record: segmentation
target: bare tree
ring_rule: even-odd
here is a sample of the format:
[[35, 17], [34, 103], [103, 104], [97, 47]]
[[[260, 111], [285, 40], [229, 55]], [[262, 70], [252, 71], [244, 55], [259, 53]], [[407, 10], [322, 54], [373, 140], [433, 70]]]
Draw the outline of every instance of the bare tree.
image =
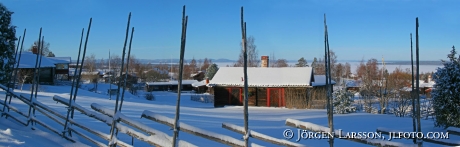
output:
[[275, 64], [272, 66], [277, 67], [288, 67], [289, 66], [286, 59], [280, 59], [276, 60]]
[[201, 69], [199, 70], [204, 71], [212, 64], [212, 61], [210, 59], [206, 58], [205, 58], [202, 65], [201, 67], [200, 65]]
[[[50, 55], [50, 43], [49, 43], [45, 41], [41, 41], [43, 42], [43, 46], [41, 43], [40, 45], [42, 45], [41, 49], [44, 51], [38, 51], [36, 52], [41, 53], [41, 55], [46, 56]], [[36, 40], [27, 51], [31, 51], [32, 52], [34, 48], [35, 47], [39, 45], [39, 42], [40, 41]], [[52, 53], [51, 51], [52, 55], [55, 55]]]
[[119, 82], [115, 80], [115, 78], [120, 71], [121, 67], [122, 60], [120, 56], [113, 54], [112, 53], [110, 61], [109, 59], [108, 62], [110, 62], [111, 67], [111, 71], [110, 71], [112, 76], [110, 77], [112, 82], [113, 81], [117, 82]]
[[88, 70], [86, 71], [88, 72], [92, 72], [96, 71], [96, 65], [97, 63], [95, 54], [92, 54], [88, 57], [86, 57], [84, 65], [83, 64], [84, 69]]
[[361, 81], [361, 84], [360, 93], [363, 99], [364, 103], [365, 106], [364, 111], [370, 113], [375, 111], [375, 109], [372, 105], [374, 102], [377, 95], [379, 88], [379, 84], [375, 82], [378, 80], [378, 71], [377, 60], [375, 59], [369, 59], [367, 63], [364, 64], [364, 60], [363, 59], [357, 69], [357, 72]]
[[191, 73], [196, 73], [197, 71], [197, 62], [194, 57], [190, 62], [189, 66]]
[[[260, 60], [258, 56], [258, 52], [256, 48], [257, 47], [254, 42], [255, 42], [255, 38], [253, 36], [249, 36], [251, 37], [248, 37], [246, 42], [247, 46], [246, 51], [247, 49], [247, 66], [250, 67], [258, 67], [260, 62]], [[244, 52], [242, 49], [239, 56], [239, 58], [235, 64], [233, 65], [236, 67], [243, 67], [244, 56]], [[241, 47], [241, 42], [240, 45]]]

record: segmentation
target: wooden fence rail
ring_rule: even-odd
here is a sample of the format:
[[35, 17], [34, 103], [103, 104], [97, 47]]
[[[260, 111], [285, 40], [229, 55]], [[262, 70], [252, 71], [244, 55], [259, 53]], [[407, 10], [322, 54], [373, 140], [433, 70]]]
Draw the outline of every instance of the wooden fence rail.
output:
[[[112, 118], [109, 117], [86, 109], [81, 106], [77, 104], [72, 102], [71, 104], [68, 103], [68, 99], [55, 95], [53, 98], [54, 101], [61, 103], [69, 107], [71, 107], [75, 109], [85, 115], [96, 119], [100, 121], [109, 126], [111, 125]], [[69, 122], [74, 125], [81, 128], [82, 129], [103, 139], [107, 141], [111, 141], [109, 135], [102, 132], [96, 131], [76, 122], [72, 119], [69, 119]], [[87, 136], [82, 136], [83, 135], [81, 132], [77, 133], [76, 134], [81, 136], [89, 141], [99, 146], [101, 143], [93, 139], [91, 139]], [[128, 147], [132, 146], [120, 140], [116, 140], [117, 145], [124, 147]], [[71, 130], [74, 131], [73, 127]]]
[[[279, 139], [272, 137], [256, 132], [252, 130], [249, 130], [250, 137], [265, 141], [273, 144], [290, 147], [303, 147], [306, 146], [301, 144], [290, 142], [288, 141], [283, 139]], [[243, 127], [232, 124], [226, 123], [222, 123], [222, 128], [224, 128], [244, 135], [245, 134], [244, 129]]]
[[[172, 137], [168, 136], [167, 134], [149, 127], [145, 125], [140, 122], [133, 120], [119, 112], [117, 112], [116, 117], [117, 121], [120, 121], [130, 126], [147, 133], [151, 136], [147, 136], [134, 130], [133, 129], [122, 126], [118, 123], [116, 125], [119, 130], [123, 130], [122, 132], [127, 134], [140, 140], [148, 143], [155, 146], [171, 146], [172, 141]], [[114, 117], [114, 110], [111, 110], [95, 103], [92, 103], [91, 106], [92, 109], [105, 115], [112, 118]], [[192, 144], [182, 140], [179, 140], [179, 146], [184, 146], [193, 147], [196, 146]]]
[[[0, 88], [2, 89], [8, 94], [20, 100], [30, 107], [33, 107], [45, 116], [46, 116], [52, 120], [57, 122], [57, 123], [62, 125], [63, 123], [53, 116], [47, 113], [47, 112], [51, 112], [51, 114], [54, 114], [59, 117], [61, 115], [54, 110], [39, 102], [32, 98], [32, 102], [28, 101], [26, 97], [9, 90], [4, 86], [0, 84]], [[10, 110], [12, 110], [17, 113], [21, 116], [23, 116], [27, 119], [27, 123], [21, 120], [17, 117], [13, 115], [9, 112], [2, 112], [2, 115], [7, 115], [5, 116], [10, 117], [14, 120], [24, 125], [24, 126], [28, 126], [30, 122], [35, 122], [35, 123], [40, 125], [47, 129], [72, 142], [76, 142], [73, 139], [66, 136], [62, 134], [54, 128], [40, 120], [39, 120], [33, 116], [29, 116], [19, 110], [19, 109], [12, 106], [6, 103], [0, 103], [2, 104]], [[36, 109], [39, 108], [41, 109]]]
[[[203, 130], [199, 128], [194, 127], [184, 123], [180, 122], [178, 127], [179, 131], [185, 132], [192, 135], [198, 136], [203, 138], [221, 143], [226, 145], [233, 146], [244, 147], [244, 142], [242, 141], [226, 135], [216, 133]], [[147, 110], [145, 110], [142, 115], [141, 118], [146, 118], [153, 121], [172, 127], [174, 126], [174, 119], [163, 116]], [[256, 144], [252, 143], [251, 146], [261, 146]]]

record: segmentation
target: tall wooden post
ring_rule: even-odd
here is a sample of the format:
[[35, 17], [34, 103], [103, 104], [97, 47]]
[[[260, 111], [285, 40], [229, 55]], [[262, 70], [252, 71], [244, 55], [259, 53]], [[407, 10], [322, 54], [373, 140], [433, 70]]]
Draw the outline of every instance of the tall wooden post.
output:
[[[420, 133], [422, 132], [421, 128], [420, 111], [420, 89], [419, 85], [420, 81], [419, 67], [419, 42], [418, 27], [419, 29], [418, 16], [416, 19], [416, 69], [417, 75], [416, 79], [417, 79], [416, 85], [416, 89], [417, 107], [417, 132]], [[417, 139], [419, 140], [418, 144], [420, 145], [422, 144], [422, 140], [421, 139]]]
[[[75, 102], [79, 87], [81, 78], [82, 69], [83, 67], [86, 54], [87, 44], [89, 36], [92, 23], [92, 18], [90, 18], [89, 24], [87, 32], [84, 46], [83, 51], [83, 55], [81, 59], [82, 59], [81, 61], [81, 65], [79, 71], [77, 80], [74, 94], [73, 97], [73, 102]], [[71, 112], [71, 118], [73, 119], [74, 114], [74, 110], [72, 107]], [[78, 68], [78, 65], [77, 66]]]
[[[39, 53], [36, 54], [36, 60], [35, 64], [36, 62], [34, 69], [33, 79], [31, 88], [31, 92], [29, 100], [29, 102], [32, 102], [33, 98], [34, 90], [36, 87], [35, 88], [35, 84], [37, 81], [37, 75], [39, 74], [37, 70], [38, 64], [39, 55], [38, 55]], [[40, 27], [39, 38], [37, 49], [37, 53], [38, 52], [40, 46], [41, 40], [42, 27], [41, 29]], [[30, 117], [33, 106], [34, 105], [30, 105], [29, 107], [28, 116]], [[32, 124], [31, 121], [33, 121], [29, 119], [27, 123], [28, 124]]]
[[[413, 52], [412, 37], [412, 33], [410, 33], [411, 51], [411, 63], [412, 79], [411, 92], [410, 94], [412, 102], [412, 114], [413, 128], [413, 132], [416, 132], [416, 122], [417, 124], [415, 117], [416, 119], [416, 110], [414, 93], [415, 88], [414, 81], [414, 71], [413, 56]], [[415, 144], [417, 140], [416, 141], [416, 137], [413, 138], [413, 143]]]
[[[120, 74], [120, 78], [121, 76], [123, 71], [124, 65], [124, 61], [127, 42], [128, 37], [129, 33], [130, 20], [131, 16], [131, 12], [130, 12], [128, 17], [128, 21], [126, 31], [125, 39], [123, 49], [122, 60]], [[110, 137], [111, 143], [110, 141], [109, 146], [116, 146], [116, 142], [113, 142], [114, 138], [115, 131], [115, 127], [117, 122], [114, 118], [112, 121], [110, 133]], [[114, 115], [116, 115], [118, 108], [119, 99], [120, 95], [120, 90], [122, 79], [121, 77], [118, 82], [117, 94], [115, 106], [114, 111]]]
[[176, 107], [176, 112], [175, 117], [173, 139], [172, 146], [175, 147], [177, 143], [177, 138], [179, 133], [178, 122], [179, 124], [180, 106], [180, 102], [181, 94], [183, 73], [184, 57], [186, 41], [186, 35], [188, 19], [188, 16], [185, 15], [186, 6], [184, 4], [183, 8], [182, 17], [182, 29], [181, 42], [180, 53], [179, 72], [178, 87], [177, 94], [178, 92]]
[[[17, 60], [16, 68], [14, 76], [13, 83], [16, 83], [16, 80], [18, 77], [19, 65], [21, 59], [23, 48], [23, 44], [25, 39], [26, 33], [26, 29], [24, 29], [24, 33], [22, 39], [21, 44], [18, 61]], [[9, 100], [8, 104], [10, 104], [11, 103], [12, 95], [9, 96]], [[13, 90], [14, 92], [14, 87]], [[9, 108], [8, 111], [9, 113]]]
[[[128, 75], [129, 68], [130, 56], [132, 42], [134, 31], [134, 27], [132, 27], [131, 35], [130, 40], [128, 52], [128, 56], [127, 61], [126, 69], [124, 81], [124, 85], [123, 88], [126, 89], [126, 87]], [[120, 113], [121, 111], [121, 110], [124, 99], [125, 90], [123, 90], [122, 93], [121, 100], [119, 108]]]
[[247, 147], [249, 146], [249, 138], [248, 119], [248, 85], [247, 66], [247, 41], [246, 22], [244, 22], [244, 11], [242, 6], [241, 8], [241, 17], [242, 37], [242, 42], [243, 52], [244, 61], [243, 59], [244, 77], [244, 120], [244, 127], [245, 133], [244, 137], [245, 145]]
[[[74, 78], [72, 80], [71, 92], [70, 93], [69, 104], [70, 106], [66, 109], [68, 109], [67, 112], [66, 120], [64, 124], [64, 129], [62, 133], [63, 133], [64, 136], [66, 131], [67, 133], [67, 127], [69, 119], [70, 114], [72, 111], [73, 110], [72, 105], [72, 99], [74, 92], [75, 89], [73, 88], [76, 88], [75, 84], [76, 80], [77, 72], [79, 68], [78, 69], [78, 65], [80, 61], [81, 48], [84, 34], [84, 27], [82, 30], [80, 42], [78, 54], [77, 59], [77, 67], [74, 72]], [[71, 135], [70, 130], [69, 131], [69, 135]]]

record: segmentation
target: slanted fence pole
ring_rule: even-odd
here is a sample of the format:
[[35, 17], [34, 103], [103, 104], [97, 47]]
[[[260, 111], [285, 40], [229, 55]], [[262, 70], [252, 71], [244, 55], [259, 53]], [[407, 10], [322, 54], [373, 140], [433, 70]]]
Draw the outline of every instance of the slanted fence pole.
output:
[[[73, 88], [77, 88], [79, 87], [75, 87], [76, 78], [78, 69], [78, 65], [80, 61], [80, 57], [82, 44], [83, 40], [84, 32], [84, 27], [82, 30], [80, 42], [78, 54], [77, 59], [77, 67], [75, 69], [74, 74], [74, 78], [72, 79], [72, 83], [70, 95], [69, 100], [69, 107], [67, 109], [67, 114], [66, 119], [64, 125], [63, 135], [65, 135], [65, 131], [66, 132], [69, 119], [69, 118], [71, 111], [73, 111], [72, 105], [72, 101], [73, 93], [75, 89]], [[69, 131], [69, 135], [71, 135], [70, 129]]]
[[[333, 98], [332, 92], [333, 92], [332, 78], [331, 73], [331, 66], [332, 68], [330, 57], [330, 50], [328, 36], [327, 24], [326, 26], [326, 35], [327, 45], [327, 49], [328, 55], [327, 53], [328, 59], [328, 76], [329, 90], [328, 90], [330, 102], [330, 108], [329, 115], [330, 119], [329, 126], [332, 133], [334, 131], [333, 114], [334, 113]], [[334, 138], [330, 138], [330, 140], [333, 147], [334, 144]]]
[[[130, 59], [130, 55], [132, 42], [134, 30], [134, 27], [132, 27], [131, 35], [129, 45], [128, 53], [127, 62], [125, 76], [124, 80], [124, 84], [123, 88], [126, 89], [126, 87], [128, 76], [129, 67]], [[119, 110], [121, 113], [122, 106], [124, 99], [125, 90], [122, 91], [120, 106], [119, 105]]]
[[[414, 85], [414, 69], [413, 56], [413, 52], [412, 37], [412, 33], [410, 33], [410, 37], [411, 51], [411, 70], [412, 74], [411, 79], [412, 84], [411, 85], [411, 90], [410, 94], [412, 102], [412, 114], [413, 128], [413, 132], [416, 132], [416, 122], [417, 124], [415, 117], [416, 119], [416, 112], [415, 99], [414, 94], [415, 90]], [[414, 136], [413, 141], [414, 145], [416, 143], [416, 139]]]
[[[21, 37], [20, 35], [18, 42], [17, 48], [16, 50], [13, 64], [11, 65], [12, 69], [12, 71], [10, 72], [8, 77], [10, 78], [13, 77], [13, 74], [16, 68], [15, 67], [16, 60], [18, 56], [19, 52], [19, 45], [21, 41]], [[2, 112], [4, 112], [5, 112], [5, 110], [7, 103], [7, 99], [9, 95], [10, 90], [14, 89], [15, 85], [15, 83], [13, 80], [12, 85], [13, 83], [13, 88], [10, 88], [10, 85], [7, 85], [7, 93], [5, 94], [5, 98], [4, 100]], [[14, 79], [8, 79], [8, 84], [12, 84], [10, 82]], [[2, 117], [4, 114], [2, 113]], [[6, 114], [5, 116], [7, 116]], [[10, 60], [11, 62], [11, 59]]]
[[[43, 55], [41, 54], [43, 54], [44, 42], [44, 36], [42, 36], [40, 51], [40, 53], [37, 53], [40, 55], [38, 67], [38, 74], [37, 78], [36, 87], [34, 90], [35, 90], [35, 100], [37, 100], [37, 93], [39, 88], [40, 78], [41, 63]], [[32, 113], [35, 117], [35, 108], [32, 111]], [[33, 105], [35, 104], [33, 103], [32, 103]], [[34, 107], [36, 106], [32, 106]]]
[[[26, 29], [24, 29], [24, 32], [21, 43], [21, 48], [19, 54], [19, 58], [18, 58], [16, 66], [15, 71], [13, 82], [14, 83], [16, 83], [16, 80], [18, 77], [19, 65], [21, 59], [23, 48], [23, 44], [25, 39], [26, 33]], [[12, 103], [11, 102], [11, 100], [13, 96], [11, 95], [9, 96], [9, 100], [8, 104]], [[14, 87], [13, 90], [14, 92]], [[9, 109], [8, 110], [9, 112]]]
[[249, 145], [249, 138], [248, 119], [248, 86], [247, 67], [247, 45], [246, 40], [247, 42], [246, 29], [246, 22], [244, 22], [244, 9], [245, 8], [241, 7], [241, 19], [242, 39], [242, 44], [244, 55], [243, 53], [244, 61], [243, 59], [244, 73], [244, 104], [243, 102], [244, 108], [244, 129], [245, 133], [244, 136], [245, 146], [248, 147]]
[[[129, 33], [129, 28], [131, 16], [131, 12], [130, 12], [128, 17], [128, 21], [127, 26], [126, 33], [123, 50], [122, 59], [120, 74], [120, 77], [118, 81], [117, 95], [116, 100], [114, 111], [114, 115], [116, 115], [118, 109], [118, 105], [120, 94], [120, 89], [122, 80], [121, 76], [123, 71], [124, 65], [124, 61], [127, 41]], [[116, 142], [113, 142], [113, 138], [115, 133], [114, 130], [115, 132], [116, 121], [115, 117], [112, 122], [110, 133], [110, 140], [109, 146], [116, 146]]]
[[178, 86], [177, 93], [178, 93], [176, 106], [176, 110], [174, 124], [174, 131], [173, 135], [172, 146], [175, 147], [177, 143], [177, 139], [179, 132], [179, 128], [178, 123], [179, 125], [180, 106], [180, 102], [182, 85], [182, 81], [183, 75], [182, 77], [183, 71], [183, 66], [186, 40], [186, 32], [187, 28], [188, 16], [185, 15], [186, 6], [184, 4], [183, 8], [182, 17], [182, 28], [181, 43], [180, 54], [179, 73]]
[[[325, 36], [325, 64], [326, 85], [326, 89], [327, 109], [328, 119], [328, 123], [330, 130], [331, 135], [334, 131], [333, 126], [333, 109], [332, 102], [333, 102], [331, 93], [332, 87], [331, 80], [330, 57], [329, 49], [328, 34], [326, 20], [326, 14], [324, 14], [324, 18]], [[334, 143], [334, 138], [332, 137], [329, 138], [329, 143], [330, 147], [333, 147]]]
[[[34, 70], [33, 79], [31, 87], [31, 92], [30, 96], [29, 101], [31, 105], [29, 105], [28, 118], [27, 125], [31, 124], [33, 123], [29, 123], [32, 121], [31, 116], [31, 112], [33, 105], [32, 101], [33, 96], [34, 92], [33, 94], [35, 87], [36, 89], [35, 84], [37, 81], [37, 77], [39, 73], [38, 73], [37, 69], [38, 63], [38, 59], [39, 57], [38, 52], [36, 55], [36, 60]], [[36, 46], [37, 50], [37, 52], [41, 49], [38, 48], [40, 47], [41, 39], [42, 28], [40, 28], [39, 37], [38, 46]], [[33, 130], [33, 127], [32, 128]]]
[[[419, 84], [420, 79], [419, 68], [420, 70], [419, 61], [419, 42], [418, 27], [419, 29], [418, 16], [416, 19], [416, 82], [416, 89], [417, 107], [417, 132], [420, 133], [422, 132], [421, 128], [420, 111], [420, 88]], [[422, 145], [422, 141], [421, 139], [417, 139], [420, 141], [418, 143], [420, 147]]]
[[[79, 71], [78, 78], [75, 86], [77, 86], [74, 88], [75, 90], [73, 97], [73, 103], [75, 102], [79, 87], [81, 80], [82, 69], [84, 64], [84, 62], [86, 55], [87, 44], [90, 32], [92, 22], [92, 18], [90, 18], [89, 24], [86, 36], [85, 43], [83, 51], [83, 55], [81, 59], [82, 59], [81, 64]], [[71, 109], [71, 118], [73, 119], [74, 114], [74, 110], [72, 107]], [[78, 68], [78, 65], [77, 66]]]

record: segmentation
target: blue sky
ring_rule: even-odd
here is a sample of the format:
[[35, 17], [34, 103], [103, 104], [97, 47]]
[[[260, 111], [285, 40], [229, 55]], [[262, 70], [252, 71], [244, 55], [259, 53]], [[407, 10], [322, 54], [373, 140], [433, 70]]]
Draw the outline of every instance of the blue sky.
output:
[[69, 56], [73, 59], [77, 58], [81, 29], [88, 27], [89, 18], [93, 18], [86, 55], [95, 54], [97, 58], [108, 58], [108, 50], [115, 54], [121, 55], [123, 46], [128, 15], [132, 11], [131, 26], [135, 28], [131, 54], [142, 59], [160, 59], [179, 58], [182, 5], [187, 5], [187, 13], [189, 17], [185, 58], [217, 58], [237, 59], [240, 49], [239, 43], [241, 39], [240, 16], [240, 7], [244, 5], [247, 34], [255, 37], [255, 42], [260, 56], [274, 53], [276, 57], [291, 60], [296, 60], [303, 56], [309, 60], [324, 55], [323, 24], [323, 13], [327, 14], [330, 48], [335, 51], [339, 60], [356, 60], [385, 57], [385, 60], [410, 60], [410, 43], [409, 34], [413, 33], [415, 50], [415, 18], [419, 16], [420, 60], [434, 60], [445, 59], [453, 44], [460, 47], [460, 1], [454, 0], [336, 0], [323, 1], [319, 0], [177, 0], [139, 0], [133, 1], [109, 0], [77, 0], [73, 1], [53, 0], [0, 0], [9, 10], [13, 11], [13, 25], [17, 25], [17, 36], [22, 35], [24, 28], [28, 29], [24, 47], [30, 47], [33, 41], [38, 39], [39, 28], [42, 27], [45, 40], [51, 44], [50, 49], [58, 56]]

